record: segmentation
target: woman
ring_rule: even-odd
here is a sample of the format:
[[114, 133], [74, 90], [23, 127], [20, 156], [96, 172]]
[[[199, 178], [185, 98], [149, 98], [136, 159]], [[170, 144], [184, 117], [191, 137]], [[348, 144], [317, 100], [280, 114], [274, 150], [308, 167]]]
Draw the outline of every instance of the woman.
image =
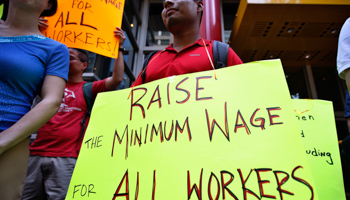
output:
[[[5, 22], [0, 25], [0, 134], [0, 197], [7, 200], [20, 199], [22, 190], [26, 175], [28, 155], [29, 136], [49, 120], [57, 111], [60, 105], [68, 75], [69, 63], [69, 53], [67, 47], [60, 43], [45, 37], [41, 33], [38, 28], [38, 20], [39, 16], [47, 16], [52, 15], [56, 12], [57, 6], [56, 0], [9, 0], [8, 14]], [[30, 111], [32, 100], [37, 94], [41, 96], [42, 100]], [[0, 4], [4, 2], [4, 0], [0, 0]]]

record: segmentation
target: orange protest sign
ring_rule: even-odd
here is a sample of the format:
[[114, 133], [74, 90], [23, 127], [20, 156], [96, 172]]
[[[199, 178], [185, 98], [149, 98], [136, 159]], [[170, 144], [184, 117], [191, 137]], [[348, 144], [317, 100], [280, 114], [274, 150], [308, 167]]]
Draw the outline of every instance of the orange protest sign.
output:
[[125, 0], [103, 0], [99, 1], [87, 0], [58, 0], [58, 6], [56, 14], [51, 17], [48, 17], [48, 28], [41, 31], [45, 36], [65, 44], [69, 47], [85, 49], [108, 57], [117, 58], [118, 54], [119, 40], [114, 35], [114, 31], [116, 27], [121, 27], [124, 5]]

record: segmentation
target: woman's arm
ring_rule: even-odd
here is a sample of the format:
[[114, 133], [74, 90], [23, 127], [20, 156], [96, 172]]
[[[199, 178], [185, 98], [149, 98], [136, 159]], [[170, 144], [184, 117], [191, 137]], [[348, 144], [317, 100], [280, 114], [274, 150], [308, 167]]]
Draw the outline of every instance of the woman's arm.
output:
[[57, 112], [62, 101], [64, 89], [67, 82], [64, 79], [57, 76], [47, 75], [45, 77], [41, 91], [41, 96], [42, 100], [31, 110], [26, 114], [18, 121], [8, 129], [0, 133], [0, 155], [23, 140], [36, 131], [48, 121]]

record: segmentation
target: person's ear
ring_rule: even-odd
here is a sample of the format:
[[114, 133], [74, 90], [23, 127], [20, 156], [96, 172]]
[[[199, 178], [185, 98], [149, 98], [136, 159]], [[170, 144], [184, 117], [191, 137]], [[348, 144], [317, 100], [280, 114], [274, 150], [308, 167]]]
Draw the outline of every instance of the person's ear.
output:
[[199, 12], [199, 13], [203, 11], [204, 9], [203, 1], [197, 1], [197, 12]]
[[85, 71], [88, 66], [88, 63], [87, 62], [83, 62], [83, 71]]
[[53, 3], [49, 1], [47, 7], [46, 6], [45, 10], [51, 10], [51, 9], [53, 5], [51, 4]]

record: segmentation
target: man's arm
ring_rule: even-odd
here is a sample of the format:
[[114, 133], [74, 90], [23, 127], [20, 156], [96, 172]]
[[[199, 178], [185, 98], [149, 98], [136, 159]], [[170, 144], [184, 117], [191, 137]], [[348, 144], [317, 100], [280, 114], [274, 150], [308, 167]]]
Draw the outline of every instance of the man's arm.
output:
[[66, 82], [65, 80], [59, 77], [55, 76], [47, 75], [45, 77], [41, 91], [41, 96], [42, 100], [31, 110], [26, 114], [17, 122], [9, 128], [0, 134], [0, 155], [26, 138], [37, 130], [47, 122], [58, 110], [61, 103]]
[[228, 68], [230, 66], [241, 64], [243, 64], [242, 60], [239, 57], [234, 51], [233, 49], [229, 47], [229, 50], [227, 63]]
[[[124, 65], [123, 52], [119, 51], [118, 54], [118, 58], [115, 60], [113, 68], [112, 76], [107, 78], [105, 85], [106, 92], [107, 91], [115, 90], [118, 85], [122, 82], [124, 73]], [[116, 37], [119, 38], [119, 47], [122, 48], [123, 48], [123, 44], [126, 38], [122, 29], [118, 27], [117, 28], [114, 32]]]

